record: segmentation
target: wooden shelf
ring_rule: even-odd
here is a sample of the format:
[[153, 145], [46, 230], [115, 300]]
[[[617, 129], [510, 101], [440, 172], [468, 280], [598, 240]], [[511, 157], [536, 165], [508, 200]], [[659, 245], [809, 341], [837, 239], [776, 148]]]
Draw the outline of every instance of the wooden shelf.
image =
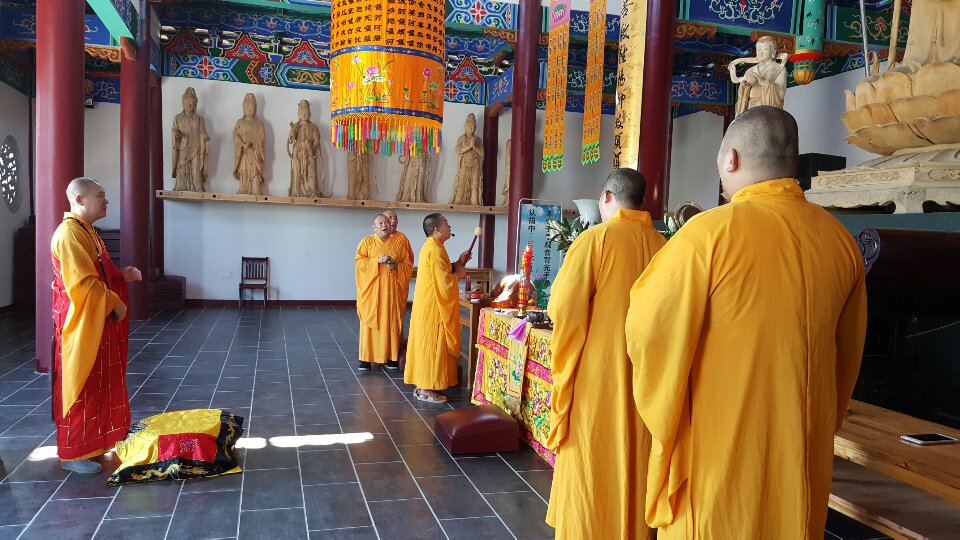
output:
[[254, 195], [202, 192], [174, 191], [158, 190], [155, 194], [157, 198], [167, 200], [206, 202], [221, 202], [290, 205], [304, 206], [356, 208], [430, 210], [447, 213], [507, 214], [507, 208], [498, 206], [487, 206], [457, 205], [426, 203], [413, 203], [390, 201], [364, 200], [365, 201], [353, 200], [265, 195]]

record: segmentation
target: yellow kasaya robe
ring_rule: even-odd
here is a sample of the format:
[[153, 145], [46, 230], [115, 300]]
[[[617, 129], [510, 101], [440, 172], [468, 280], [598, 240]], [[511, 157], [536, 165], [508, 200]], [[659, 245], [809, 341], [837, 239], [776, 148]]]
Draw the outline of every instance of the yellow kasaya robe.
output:
[[808, 202], [794, 179], [778, 179], [755, 184], [737, 192], [731, 203], [701, 214], [685, 225], [662, 249], [633, 287], [626, 329], [628, 348], [634, 367], [634, 394], [640, 414], [653, 439], [647, 482], [646, 515], [649, 525], [660, 527], [658, 538], [823, 538], [832, 471], [833, 437], [842, 422], [859, 370], [866, 327], [866, 297], [862, 259], [852, 236], [824, 209]]
[[552, 289], [548, 310], [554, 325], [551, 344], [553, 388], [551, 403], [549, 448], [557, 453], [547, 521], [556, 528], [556, 538], [612, 540], [647, 538], [651, 532], [643, 518], [645, 464], [649, 450], [649, 438], [633, 403], [631, 384], [632, 367], [628, 358], [623, 329], [629, 303], [629, 289], [666, 240], [654, 229], [649, 212], [620, 209], [611, 220], [587, 230], [577, 238], [567, 253]]
[[419, 254], [417, 276], [412, 309], [404, 375], [404, 382], [426, 390], [443, 390], [457, 384], [457, 359], [460, 355], [461, 335], [459, 316], [458, 279], [452, 271], [452, 266], [444, 246], [433, 238], [427, 238]]
[[[407, 253], [408, 260], [412, 263], [414, 260], [414, 255], [411, 244], [407, 236], [398, 230], [390, 237], [389, 242], [397, 243], [404, 252]], [[408, 277], [408, 281], [403, 284], [401, 293], [404, 301], [401, 308], [401, 319], [406, 309], [406, 304], [409, 293], [409, 274]]]
[[[402, 315], [406, 305], [405, 291], [412, 273], [412, 262], [403, 247], [389, 238], [384, 241], [374, 234], [360, 240], [355, 257], [355, 277], [357, 289], [357, 309], [360, 322], [359, 361], [382, 363], [397, 360], [403, 320]], [[397, 262], [396, 270], [390, 270], [387, 264], [377, 262], [381, 255], [388, 255]]]

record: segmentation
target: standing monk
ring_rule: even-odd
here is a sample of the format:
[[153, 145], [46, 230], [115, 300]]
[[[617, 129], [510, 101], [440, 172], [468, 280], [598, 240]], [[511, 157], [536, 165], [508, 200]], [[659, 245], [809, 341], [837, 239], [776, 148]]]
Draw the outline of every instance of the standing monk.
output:
[[549, 446], [557, 455], [547, 520], [556, 530], [556, 539], [639, 539], [653, 536], [643, 519], [645, 466], [650, 446], [649, 437], [633, 404], [631, 383], [632, 369], [627, 353], [624, 325], [629, 304], [629, 289], [666, 240], [653, 226], [649, 212], [641, 211], [646, 185], [644, 177], [634, 169], [617, 169], [608, 176], [598, 202], [603, 223], [582, 233], [570, 247], [553, 287], [548, 312], [555, 325], [551, 345], [554, 383], [551, 404]]
[[832, 472], [834, 435], [842, 423], [859, 369], [866, 328], [866, 296], [862, 258], [852, 236], [825, 209], [807, 202], [794, 176], [798, 160], [797, 124], [789, 113], [767, 105], [748, 109], [729, 126], [717, 159], [724, 192], [733, 195], [732, 203], [701, 214], [685, 225], [662, 249], [632, 289], [626, 328], [629, 353], [634, 366], [634, 394], [639, 412], [653, 439], [647, 480], [646, 515], [648, 524], [660, 528], [658, 538], [804, 538], [823, 537]]
[[418, 400], [439, 403], [446, 402], [448, 398], [438, 392], [457, 384], [457, 359], [460, 354], [460, 334], [458, 282], [466, 274], [465, 265], [471, 258], [469, 250], [463, 253], [455, 264], [450, 263], [444, 244], [452, 235], [451, 228], [443, 214], [434, 213], [426, 216], [423, 222], [423, 230], [427, 238], [419, 253], [418, 268], [410, 326], [404, 383], [416, 385], [414, 395]]
[[80, 473], [98, 473], [102, 466], [89, 458], [102, 455], [125, 437], [130, 425], [130, 410], [125, 378], [128, 346], [127, 282], [141, 280], [141, 272], [132, 266], [119, 270], [111, 261], [105, 246], [92, 226], [94, 222], [106, 216], [108, 202], [101, 184], [90, 178], [76, 178], [68, 184], [67, 193], [71, 208], [53, 235], [51, 247], [54, 276], [53, 314], [55, 327], [53, 413], [57, 429], [57, 448], [63, 469]]
[[363, 238], [359, 244], [355, 255], [357, 295], [357, 308], [360, 321], [359, 370], [370, 370], [371, 361], [396, 370], [399, 350], [399, 341], [403, 323], [401, 305], [406, 306], [405, 294], [412, 272], [412, 262], [409, 254], [390, 238], [391, 227], [387, 217], [379, 213], [375, 218], [373, 226], [374, 234]]
[[[382, 215], [386, 216], [391, 227], [391, 234], [390, 241], [396, 243], [408, 254], [408, 258], [411, 263], [415, 260], [411, 244], [407, 236], [398, 230], [398, 217], [396, 212], [392, 210], [385, 210]], [[409, 295], [409, 280], [402, 285], [402, 290], [401, 295], [402, 301], [399, 305], [401, 324], [406, 314], [407, 302]], [[407, 343], [401, 327], [400, 344], [400, 356], [404, 357]], [[399, 365], [395, 367], [388, 364], [388, 369], [399, 369]]]

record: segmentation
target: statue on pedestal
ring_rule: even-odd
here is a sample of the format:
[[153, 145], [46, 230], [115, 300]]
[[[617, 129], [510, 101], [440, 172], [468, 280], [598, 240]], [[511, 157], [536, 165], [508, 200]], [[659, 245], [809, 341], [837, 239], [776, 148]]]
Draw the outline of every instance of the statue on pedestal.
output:
[[399, 160], [404, 166], [396, 199], [399, 202], [428, 202], [426, 198], [426, 176], [428, 172], [430, 163], [430, 156], [424, 152], [424, 154], [413, 156], [400, 156]]
[[[788, 53], [778, 53], [778, 46], [775, 38], [771, 36], [763, 36], [756, 43], [756, 57], [737, 59], [731, 62], [728, 66], [732, 83], [739, 85], [736, 107], [737, 116], [749, 108], [761, 105], [768, 105], [783, 109], [787, 81], [786, 72]], [[738, 76], [736, 71], [738, 64], [756, 64], [747, 69], [743, 77]]]
[[208, 142], [210, 138], [207, 134], [203, 117], [196, 113], [198, 99], [193, 87], [188, 87], [182, 97], [183, 111], [175, 116], [172, 129], [172, 164], [173, 176], [176, 180], [174, 190], [185, 191], [203, 192], [207, 174]]
[[318, 126], [310, 121], [311, 114], [310, 103], [305, 100], [300, 100], [298, 108], [298, 122], [290, 124], [291, 129], [287, 143], [287, 152], [291, 160], [291, 181], [288, 194], [293, 197], [328, 197], [318, 181], [318, 162], [320, 162], [320, 152], [321, 138]]
[[233, 131], [233, 137], [235, 152], [233, 177], [241, 183], [238, 193], [243, 194], [262, 195], [265, 140], [265, 132], [263, 122], [256, 117], [257, 103], [254, 93], [246, 93], [243, 102], [243, 110], [244, 116], [238, 120]]
[[370, 154], [349, 152], [348, 155], [348, 190], [347, 199], [356, 200], [368, 200], [370, 197], [370, 175], [369, 170]]
[[475, 133], [476, 129], [476, 120], [474, 114], [470, 112], [465, 121], [465, 133], [458, 138], [456, 145], [456, 151], [458, 155], [458, 167], [456, 175], [453, 196], [448, 204], [455, 205], [482, 205], [482, 171], [484, 151], [482, 141]]

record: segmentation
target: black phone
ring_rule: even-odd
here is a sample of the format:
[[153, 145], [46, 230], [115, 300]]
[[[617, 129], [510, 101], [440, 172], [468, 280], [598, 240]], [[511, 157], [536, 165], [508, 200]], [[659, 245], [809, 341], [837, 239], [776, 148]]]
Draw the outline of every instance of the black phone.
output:
[[922, 445], [928, 445], [947, 444], [959, 442], [957, 438], [937, 433], [925, 433], [923, 434], [916, 434], [902, 435], [900, 439], [911, 444]]

